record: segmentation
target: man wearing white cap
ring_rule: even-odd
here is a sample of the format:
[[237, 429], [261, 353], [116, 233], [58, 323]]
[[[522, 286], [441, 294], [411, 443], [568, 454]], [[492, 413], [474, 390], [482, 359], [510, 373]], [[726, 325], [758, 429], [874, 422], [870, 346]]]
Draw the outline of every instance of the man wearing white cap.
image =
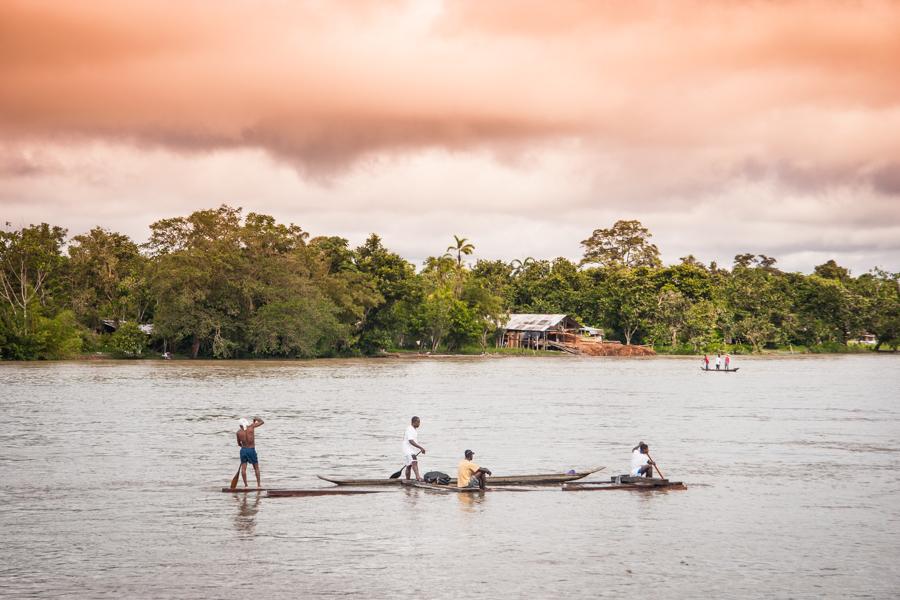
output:
[[239, 422], [239, 429], [237, 432], [237, 442], [240, 448], [241, 472], [245, 487], [247, 487], [247, 478], [246, 471], [248, 463], [252, 464], [255, 474], [257, 482], [257, 487], [261, 487], [261, 480], [257, 454], [255, 450], [255, 429], [264, 424], [263, 420], [254, 416], [252, 423], [245, 418], [241, 418]]

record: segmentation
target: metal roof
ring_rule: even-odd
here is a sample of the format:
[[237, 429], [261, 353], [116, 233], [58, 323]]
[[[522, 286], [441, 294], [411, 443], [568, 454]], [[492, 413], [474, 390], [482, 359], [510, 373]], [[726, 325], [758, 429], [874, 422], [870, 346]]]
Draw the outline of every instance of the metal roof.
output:
[[573, 322], [577, 326], [581, 326], [573, 319], [565, 314], [511, 314], [504, 328], [505, 330], [524, 331], [546, 331], [558, 325], [565, 320], [568, 319]]

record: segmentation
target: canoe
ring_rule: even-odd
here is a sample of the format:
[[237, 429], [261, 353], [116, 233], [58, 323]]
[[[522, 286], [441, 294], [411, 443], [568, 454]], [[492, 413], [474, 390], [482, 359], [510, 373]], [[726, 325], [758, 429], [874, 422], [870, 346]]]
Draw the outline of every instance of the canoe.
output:
[[597, 482], [575, 482], [562, 484], [563, 491], [588, 491], [611, 490], [628, 489], [645, 491], [667, 489], [687, 489], [686, 485], [682, 482], [658, 478], [635, 477], [623, 475], [621, 476], [611, 477], [609, 481]]
[[701, 371], [709, 372], [726, 373], [734, 373], [738, 371], [740, 367], [736, 368], [722, 369], [717, 370], [713, 368], [707, 369], [703, 367], [699, 367]]
[[455, 484], [449, 485], [438, 485], [412, 480], [403, 480], [401, 484], [402, 486], [450, 493], [481, 493], [488, 490], [483, 490], [479, 488], [472, 488], [468, 487], [464, 488], [458, 488]]
[[271, 489], [267, 491], [267, 497], [277, 498], [280, 497], [304, 497], [323, 496], [346, 495], [371, 494], [384, 492], [388, 490], [353, 490], [329, 488], [327, 489]]
[[[606, 467], [597, 467], [591, 470], [577, 472], [573, 474], [551, 474], [517, 475], [499, 476], [491, 477], [487, 480], [491, 486], [518, 485], [555, 485], [584, 478], [591, 474], [604, 469]], [[402, 478], [392, 479], [338, 479], [319, 475], [318, 478], [340, 486], [367, 486], [400, 485]], [[456, 485], [456, 478], [451, 478], [450, 485]]]
[[229, 487], [224, 487], [220, 490], [225, 493], [245, 493], [260, 492], [267, 491], [267, 488], [237, 487], [233, 489]]

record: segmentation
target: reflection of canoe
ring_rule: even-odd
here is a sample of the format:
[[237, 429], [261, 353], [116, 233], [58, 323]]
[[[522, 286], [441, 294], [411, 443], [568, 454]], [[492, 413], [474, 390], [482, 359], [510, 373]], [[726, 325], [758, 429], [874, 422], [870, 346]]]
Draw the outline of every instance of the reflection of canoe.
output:
[[[553, 485], [581, 479], [604, 468], [605, 467], [597, 467], [591, 470], [577, 472], [573, 474], [547, 474], [525, 475], [514, 475], [490, 477], [488, 481], [490, 486], [517, 485]], [[399, 485], [402, 479], [340, 479], [318, 476], [322, 480], [342, 486], [366, 486]], [[455, 485], [457, 480], [452, 477], [450, 484]]]
[[625, 475], [621, 475], [604, 482], [586, 482], [564, 483], [562, 487], [563, 491], [582, 491], [615, 490], [624, 489], [648, 491], [650, 490], [673, 489], [687, 489], [686, 485], [681, 482], [671, 481], [667, 479], [640, 477], [634, 477]]
[[472, 488], [468, 487], [464, 488], [458, 488], [455, 484], [451, 485], [438, 485], [412, 480], [402, 480], [401, 485], [405, 487], [411, 487], [450, 493], [481, 493], [485, 491], [479, 488]]
[[718, 370], [711, 368], [708, 369], [703, 367], [699, 367], [701, 371], [709, 372], [724, 373], [734, 373], [740, 369], [738, 368], [720, 369]]
[[388, 490], [354, 490], [329, 488], [327, 489], [270, 489], [267, 493], [267, 497], [302, 497], [321, 496], [346, 495], [369, 494], [383, 492]]

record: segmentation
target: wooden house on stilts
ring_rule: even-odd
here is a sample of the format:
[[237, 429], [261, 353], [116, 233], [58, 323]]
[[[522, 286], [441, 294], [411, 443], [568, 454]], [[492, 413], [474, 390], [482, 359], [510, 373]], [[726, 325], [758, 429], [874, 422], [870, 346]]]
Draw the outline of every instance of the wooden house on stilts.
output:
[[577, 342], [582, 325], [573, 318], [565, 314], [511, 314], [506, 324], [502, 329], [501, 346], [513, 348], [554, 349], [578, 354]]

